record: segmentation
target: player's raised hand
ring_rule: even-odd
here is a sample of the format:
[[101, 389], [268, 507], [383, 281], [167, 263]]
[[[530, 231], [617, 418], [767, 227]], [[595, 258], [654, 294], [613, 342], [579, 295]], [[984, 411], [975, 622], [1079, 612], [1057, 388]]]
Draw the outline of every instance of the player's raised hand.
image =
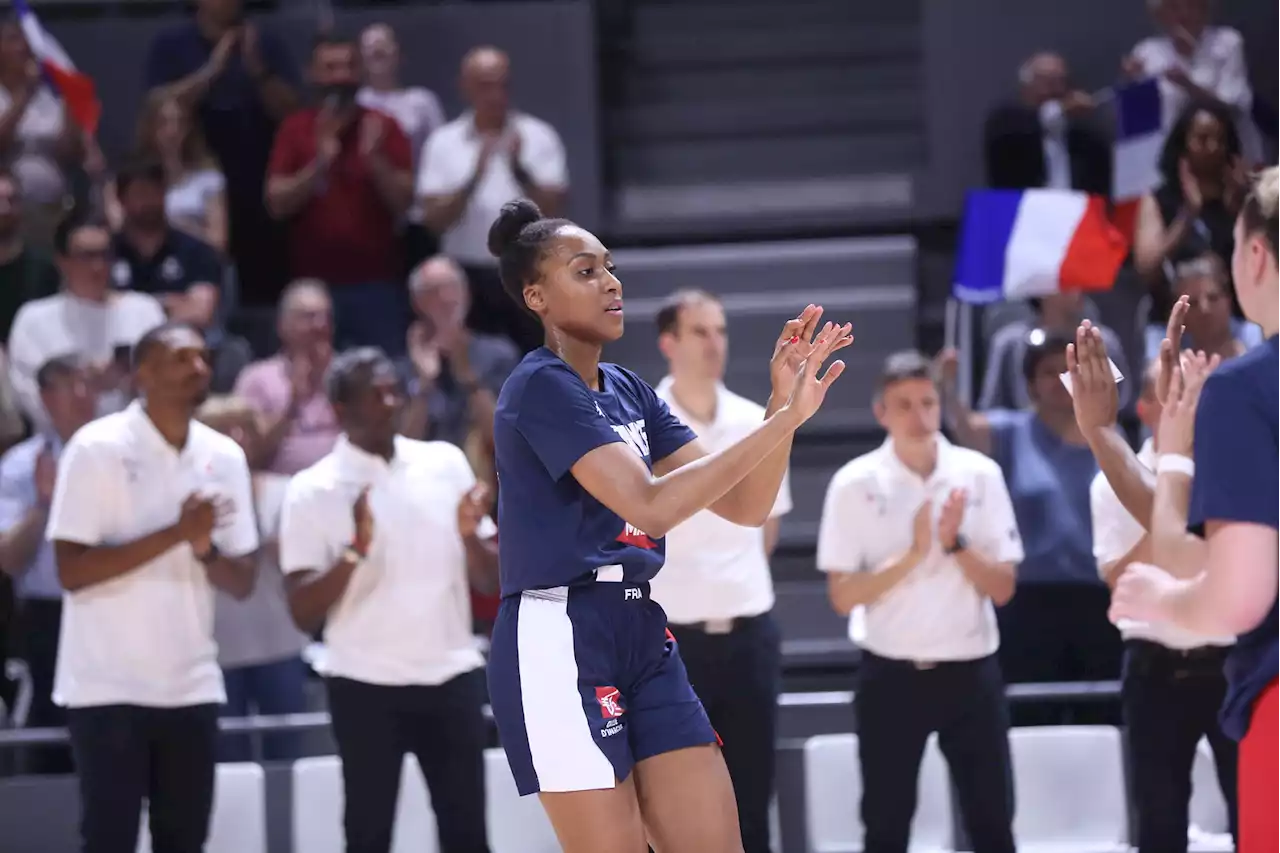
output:
[[1092, 430], [1109, 429], [1115, 425], [1118, 409], [1118, 390], [1105, 345], [1098, 329], [1085, 319], [1077, 329], [1074, 343], [1068, 344], [1066, 351], [1066, 360], [1071, 379], [1071, 386], [1075, 416], [1080, 429], [1087, 434]]
[[1183, 295], [1177, 300], [1171, 310], [1166, 329], [1166, 335], [1161, 343], [1159, 351], [1160, 368], [1155, 390], [1157, 400], [1162, 406], [1166, 404], [1171, 383], [1176, 375], [1181, 374], [1181, 363], [1182, 337], [1185, 327], [1185, 319], [1189, 310], [1189, 296]]
[[838, 326], [829, 322], [822, 327], [809, 355], [805, 360], [794, 382], [786, 408], [799, 417], [800, 424], [808, 420], [820, 407], [829, 388], [844, 370], [844, 361], [836, 360], [822, 373], [822, 366], [832, 354], [852, 343], [851, 323]]
[[788, 399], [802, 365], [813, 349], [815, 336], [823, 313], [823, 307], [810, 304], [796, 318], [787, 321], [778, 339], [770, 362], [771, 394], [775, 400], [780, 401]]

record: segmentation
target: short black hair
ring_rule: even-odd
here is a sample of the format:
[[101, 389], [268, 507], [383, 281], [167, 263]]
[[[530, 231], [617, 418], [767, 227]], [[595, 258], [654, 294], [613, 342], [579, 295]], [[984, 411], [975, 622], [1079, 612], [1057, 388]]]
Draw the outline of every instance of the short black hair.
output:
[[1027, 333], [1025, 350], [1022, 365], [1023, 377], [1028, 384], [1033, 380], [1042, 361], [1049, 356], [1064, 354], [1068, 344], [1074, 340], [1066, 334], [1058, 331], [1034, 328]]
[[523, 297], [523, 287], [537, 279], [537, 265], [550, 241], [561, 227], [574, 225], [571, 221], [563, 218], [546, 218], [535, 203], [527, 199], [519, 199], [504, 204], [488, 232], [487, 246], [491, 254], [498, 259], [502, 284], [508, 295], [522, 308], [528, 310]]
[[56, 254], [60, 256], [67, 256], [69, 244], [75, 233], [81, 230], [91, 228], [103, 230], [110, 234], [110, 226], [102, 216], [91, 210], [76, 208], [67, 213], [58, 223], [55, 229], [53, 237], [53, 246]]
[[332, 360], [325, 378], [326, 393], [331, 405], [348, 405], [354, 400], [360, 390], [368, 386], [375, 371], [382, 367], [395, 369], [390, 357], [380, 348], [367, 346], [350, 349], [335, 356]]
[[78, 355], [67, 355], [47, 359], [37, 370], [35, 376], [37, 386], [40, 391], [46, 391], [56, 382], [74, 375], [83, 368], [83, 362]]
[[192, 324], [178, 321], [167, 321], [154, 327], [142, 335], [132, 348], [131, 361], [134, 370], [136, 370], [157, 352], [166, 347], [165, 337], [170, 333], [178, 330], [191, 332], [204, 340], [203, 332]]
[[680, 312], [684, 308], [695, 303], [706, 302], [721, 304], [719, 297], [705, 290], [694, 288], [685, 288], [676, 291], [669, 295], [663, 302], [656, 315], [657, 331], [659, 335], [675, 332], [678, 326]]
[[892, 353], [886, 358], [876, 384], [876, 396], [880, 395], [890, 386], [903, 381], [921, 379], [936, 380], [932, 362], [924, 354], [917, 350], [905, 350]]
[[166, 175], [162, 164], [154, 159], [136, 158], [124, 163], [117, 171], [115, 175], [115, 188], [117, 196], [123, 196], [131, 185], [138, 183], [148, 183], [164, 187], [167, 183]]

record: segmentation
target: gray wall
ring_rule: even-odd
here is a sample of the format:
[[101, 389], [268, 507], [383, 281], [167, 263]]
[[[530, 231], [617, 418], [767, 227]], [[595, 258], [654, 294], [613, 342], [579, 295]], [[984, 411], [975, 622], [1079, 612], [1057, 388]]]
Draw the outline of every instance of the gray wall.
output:
[[[589, 226], [599, 221], [601, 213], [600, 143], [598, 138], [595, 33], [590, 2], [522, 2], [403, 7], [337, 11], [338, 28], [357, 34], [362, 26], [381, 20], [395, 28], [402, 44], [404, 81], [429, 87], [441, 97], [451, 118], [462, 109], [456, 83], [459, 61], [467, 49], [478, 44], [493, 44], [509, 52], [513, 63], [513, 101], [518, 107], [551, 123], [564, 138], [571, 175], [570, 208], [573, 216]], [[135, 117], [142, 90], [142, 62], [156, 32], [180, 18], [164, 19], [66, 21], [50, 20], [45, 23], [80, 67], [96, 80], [104, 106], [101, 142], [109, 155], [125, 152], [132, 143]], [[304, 68], [317, 20], [307, 11], [284, 11], [254, 19], [277, 31], [291, 44], [296, 61]]]

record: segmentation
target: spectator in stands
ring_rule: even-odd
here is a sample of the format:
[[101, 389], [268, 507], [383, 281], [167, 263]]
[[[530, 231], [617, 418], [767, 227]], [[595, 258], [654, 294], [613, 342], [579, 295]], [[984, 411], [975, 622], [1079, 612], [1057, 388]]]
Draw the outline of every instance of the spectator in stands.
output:
[[[357, 96], [358, 103], [367, 108], [381, 111], [393, 117], [409, 140], [411, 154], [414, 160], [413, 174], [417, 174], [419, 161], [428, 135], [445, 124], [445, 114], [438, 98], [431, 90], [418, 86], [403, 86], [400, 77], [400, 50], [395, 34], [390, 26], [380, 23], [365, 28], [360, 39], [364, 83]], [[436, 237], [424, 226], [421, 199], [415, 199], [408, 210], [404, 233], [404, 244], [407, 268], [412, 269], [436, 252], [438, 245]]]
[[144, 334], [135, 351], [137, 384], [145, 401], [86, 425], [67, 443], [60, 462], [48, 527], [61, 584], [66, 591], [54, 697], [66, 707], [82, 802], [81, 834], [83, 849], [103, 853], [134, 853], [144, 797], [148, 801], [153, 850], [200, 851], [206, 839], [213, 797], [218, 706], [226, 699], [213, 634], [214, 588], [247, 597], [254, 583], [252, 556], [258, 545], [249, 474], [243, 452], [229, 439], [191, 420], [210, 377], [201, 335], [188, 325], [168, 324]]
[[507, 338], [469, 331], [465, 322], [470, 301], [465, 274], [455, 262], [443, 255], [424, 261], [410, 276], [410, 290], [417, 319], [410, 327], [407, 340], [408, 355], [399, 360], [400, 371], [409, 397], [401, 432], [408, 437], [425, 440], [445, 440], [462, 447], [474, 425], [483, 425], [491, 436], [494, 407], [503, 383], [519, 361], [519, 353]]
[[304, 631], [325, 630], [330, 713], [344, 776], [346, 849], [352, 853], [389, 853], [403, 758], [407, 752], [416, 756], [429, 788], [442, 850], [448, 853], [487, 853], [483, 753], [487, 731], [482, 715], [482, 659], [472, 635], [467, 590], [471, 584], [492, 592], [497, 586], [497, 556], [485, 489], [479, 487], [462, 451], [444, 442], [416, 442], [396, 434], [403, 399], [394, 365], [379, 349], [363, 348], [338, 355], [328, 378], [329, 393], [345, 433], [331, 454], [293, 479], [286, 495], [281, 528], [281, 562], [293, 617]]
[[115, 287], [148, 293], [160, 300], [169, 319], [190, 324], [201, 330], [209, 346], [213, 375], [210, 388], [217, 393], [229, 391], [241, 370], [252, 360], [252, 351], [246, 339], [225, 333], [220, 324], [220, 300], [227, 272], [220, 255], [213, 247], [172, 226], [166, 215], [165, 169], [158, 161], [135, 161], [120, 169], [115, 179], [123, 221], [112, 242], [116, 260], [112, 271]]
[[492, 46], [472, 49], [462, 61], [461, 89], [472, 109], [430, 135], [422, 155], [416, 192], [424, 204], [425, 224], [441, 237], [443, 252], [461, 263], [471, 286], [472, 302], [467, 325], [478, 331], [506, 335], [526, 352], [543, 344], [543, 334], [536, 320], [502, 291], [496, 263], [486, 246], [488, 230], [503, 204], [521, 196], [532, 199], [548, 217], [563, 213], [568, 181], [564, 147], [555, 129], [542, 120], [510, 108], [508, 88], [510, 70], [507, 55]]
[[[1088, 309], [1084, 294], [1079, 291], [1066, 291], [1026, 300], [1035, 315], [1026, 319], [1014, 320], [1003, 325], [992, 335], [986, 359], [983, 383], [977, 406], [978, 410], [1001, 409], [1024, 409], [1031, 403], [1023, 370], [1026, 350], [1032, 334], [1038, 330], [1050, 330], [1067, 335], [1072, 334]], [[1118, 336], [1107, 327], [1099, 327], [1123, 375], [1129, 375]], [[1128, 387], [1124, 386], [1125, 395], [1121, 405], [1128, 405]]]
[[[253, 495], [260, 545], [256, 561], [256, 581], [251, 596], [241, 602], [223, 591], [218, 593], [214, 617], [214, 636], [218, 647], [227, 696], [225, 716], [242, 717], [255, 713], [273, 715], [305, 712], [307, 667], [300, 656], [309, 639], [297, 630], [290, 616], [279, 566], [278, 534], [281, 509], [289, 477], [269, 472], [253, 471]], [[236, 441], [250, 460], [257, 456], [254, 445], [259, 439], [258, 417], [248, 402], [234, 397], [213, 397], [201, 405], [197, 419]], [[261, 755], [254, 755], [252, 735], [223, 739], [219, 753], [221, 761], [290, 760], [302, 755], [299, 735], [290, 731], [263, 735]]]
[[[790, 481], [784, 479], [769, 519], [759, 528], [743, 527], [724, 520], [705, 509], [668, 532], [666, 569], [652, 581], [652, 596], [665, 610], [692, 684], [718, 734], [724, 739], [724, 758], [734, 785], [744, 853], [767, 853], [770, 849], [769, 809], [773, 793], [778, 696], [781, 685], [781, 633], [771, 614], [775, 598], [768, 558], [777, 542], [780, 517], [791, 510]], [[763, 407], [726, 389], [722, 382], [727, 355], [726, 319], [719, 300], [708, 292], [687, 290], [671, 295], [657, 314], [659, 347], [668, 363], [668, 376], [654, 389], [679, 420], [693, 429], [708, 454], [724, 449], [757, 428], [766, 415]], [[812, 339], [818, 318], [802, 337]]]
[[289, 276], [284, 254], [278, 249], [284, 240], [284, 231], [266, 212], [263, 196], [269, 156], [277, 125], [298, 106], [298, 71], [283, 40], [273, 32], [245, 19], [242, 0], [197, 0], [195, 18], [161, 32], [153, 43], [145, 63], [145, 84], [158, 102], [174, 99], [196, 116], [205, 139], [225, 174], [229, 231], [228, 248], [238, 270], [243, 302], [256, 306], [274, 305]]
[[1122, 73], [1129, 78], [1158, 77], [1164, 116], [1175, 117], [1191, 103], [1211, 101], [1228, 111], [1242, 141], [1247, 163], [1258, 163], [1261, 156], [1261, 141], [1251, 116], [1253, 95], [1249, 81], [1243, 39], [1238, 31], [1229, 27], [1209, 25], [1211, 14], [1208, 0], [1146, 0], [1161, 34], [1141, 40], [1122, 61]]
[[[1002, 469], [1025, 548], [1025, 557], [1018, 568], [1018, 596], [999, 611], [1002, 671], [1010, 683], [1114, 680], [1120, 675], [1121, 642], [1107, 618], [1108, 592], [1098, 576], [1093, 555], [1089, 490], [1098, 467], [1075, 419], [1072, 398], [1059, 377], [1065, 370], [1065, 348], [1070, 338], [1058, 332], [1036, 330], [1029, 338], [1022, 368], [1031, 404], [1027, 409], [972, 413], [955, 392], [955, 356], [948, 352], [940, 358], [948, 423], [959, 445], [990, 455]], [[1020, 725], [1063, 721], [1057, 709], [1046, 706], [1014, 708], [1014, 723]], [[1104, 713], [1095, 720], [1103, 723], [1111, 718]]]
[[163, 307], [150, 295], [130, 290], [120, 291], [111, 288], [113, 257], [111, 237], [103, 220], [74, 213], [59, 224], [54, 236], [54, 246], [64, 287], [60, 293], [26, 303], [18, 311], [9, 340], [10, 378], [26, 415], [39, 425], [47, 423], [34, 377], [39, 367], [52, 358], [73, 355], [79, 357], [95, 394], [99, 415], [121, 410], [131, 395], [129, 350], [145, 332], [165, 322]]
[[262, 420], [261, 440], [256, 442], [252, 468], [290, 476], [317, 462], [332, 450], [339, 434], [338, 422], [323, 387], [324, 377], [329, 368], [333, 350], [332, 307], [327, 290], [322, 282], [314, 279], [301, 279], [291, 283], [282, 296], [279, 308], [278, 333], [281, 343], [280, 354], [252, 364], [242, 372], [235, 386], [235, 395], [248, 401]]
[[1186, 295], [1189, 301], [1189, 309], [1186, 314], [1184, 345], [1226, 359], [1242, 354], [1249, 346], [1236, 335], [1231, 312], [1232, 301], [1224, 263], [1217, 255], [1207, 253], [1201, 257], [1182, 262], [1174, 267], [1172, 279], [1175, 299]]
[[8, 360], [4, 347], [0, 345], [0, 453], [4, 452], [26, 436], [27, 426], [9, 378]]
[[20, 307], [26, 302], [55, 294], [59, 285], [59, 277], [51, 259], [43, 249], [30, 243], [25, 237], [23, 227], [24, 212], [21, 190], [12, 174], [0, 168], [0, 345], [7, 344], [14, 319]]
[[[1193, 765], [1200, 740], [1207, 737], [1217, 764], [1218, 778], [1235, 832], [1237, 745], [1222, 732], [1217, 716], [1227, 688], [1222, 668], [1234, 638], [1198, 635], [1166, 625], [1126, 621], [1117, 624], [1125, 641], [1122, 697], [1137, 820], [1137, 848], [1144, 853], [1186, 851]], [[1152, 561], [1151, 535], [1125, 509], [1103, 471], [1098, 473], [1090, 490], [1095, 555], [1100, 575], [1111, 588], [1130, 563]], [[1156, 392], [1160, 362], [1155, 360], [1144, 373], [1137, 413], [1151, 435], [1135, 459], [1153, 475], [1159, 441], [1161, 405]], [[1084, 432], [1115, 429], [1115, 407], [1109, 398], [1085, 383], [1073, 393], [1077, 420]]]
[[[138, 161], [158, 163], [162, 168], [166, 184], [165, 210], [170, 225], [223, 253], [227, 250], [226, 182], [220, 167], [210, 154], [199, 128], [195, 126], [187, 108], [176, 98], [151, 97], [144, 102], [142, 116], [139, 122], [136, 154]], [[124, 221], [114, 180], [105, 188], [105, 209], [113, 228], [119, 229]]]
[[1072, 189], [1109, 196], [1111, 192], [1112, 157], [1110, 139], [1092, 120], [1093, 101], [1085, 92], [1070, 89], [1066, 63], [1058, 54], [1045, 52], [1034, 55], [1019, 68], [1018, 79], [1020, 92], [1018, 100], [995, 107], [985, 120], [984, 143], [987, 181], [991, 187], [1009, 189], [1029, 189], [1033, 188]]
[[1023, 557], [1019, 529], [999, 467], [979, 453], [952, 445], [941, 434], [941, 402], [930, 362], [917, 352], [890, 355], [878, 382], [874, 410], [889, 439], [880, 448], [846, 463], [833, 477], [825, 498], [818, 543], [817, 567], [828, 574], [829, 597], [837, 613], [850, 618], [850, 637], [863, 649], [855, 693], [867, 852], [908, 850], [920, 762], [929, 736], [936, 731], [956, 786], [963, 818], [975, 851], [1013, 851], [1011, 771], [1007, 733], [1009, 720], [997, 650], [1002, 644], [992, 603], [1006, 604], [1014, 594], [1016, 565]]
[[47, 245], [57, 223], [66, 211], [65, 202], [69, 191], [68, 172], [82, 166], [87, 152], [84, 135], [68, 118], [63, 101], [47, 84], [15, 16], [0, 22], [0, 160], [18, 180], [26, 203], [25, 227], [27, 236], [39, 245]]
[[[73, 358], [56, 358], [44, 363], [36, 375], [44, 410], [49, 413], [50, 429], [40, 432], [6, 452], [0, 460], [0, 569], [14, 580], [18, 602], [16, 639], [18, 656], [27, 662], [34, 692], [26, 724], [33, 727], [58, 727], [66, 724], [65, 712], [53, 702], [54, 677], [61, 621], [63, 591], [60, 584], [52, 546], [45, 537], [59, 457], [67, 440], [94, 417], [94, 400], [85, 375]], [[69, 753], [64, 747], [34, 750], [26, 770], [37, 773], [68, 773], [72, 770]]]
[[273, 149], [266, 201], [273, 215], [287, 223], [291, 276], [321, 278], [329, 284], [336, 307], [336, 336], [341, 347], [386, 343], [394, 355], [401, 354], [408, 320], [398, 228], [413, 196], [412, 158], [406, 136], [393, 118], [358, 104], [359, 54], [354, 42], [334, 35], [318, 38], [312, 52], [311, 78], [323, 104], [295, 112], [282, 124]]
[[1170, 131], [1158, 164], [1163, 183], [1140, 201], [1134, 237], [1133, 256], [1135, 268], [1147, 281], [1152, 298], [1149, 326], [1147, 360], [1155, 358], [1153, 344], [1159, 344], [1173, 299], [1168, 266], [1212, 252], [1222, 258], [1231, 257], [1233, 246], [1232, 229], [1247, 187], [1247, 176], [1240, 158], [1240, 141], [1229, 114], [1220, 104], [1200, 103], [1187, 108]]

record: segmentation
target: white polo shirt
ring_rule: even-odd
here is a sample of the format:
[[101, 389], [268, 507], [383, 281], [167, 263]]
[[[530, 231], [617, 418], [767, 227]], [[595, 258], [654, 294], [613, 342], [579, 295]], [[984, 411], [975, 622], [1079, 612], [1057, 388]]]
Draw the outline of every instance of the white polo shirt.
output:
[[[204, 566], [185, 542], [131, 572], [65, 595], [53, 698], [58, 703], [72, 708], [111, 704], [173, 707], [226, 701], [213, 632], [215, 592]], [[121, 412], [100, 418], [81, 428], [67, 444], [61, 456], [47, 531], [48, 538], [95, 546], [122, 545], [177, 523], [184, 500], [192, 493], [214, 495], [233, 504], [232, 516], [212, 534], [215, 547], [228, 556], [245, 556], [257, 549], [259, 541], [253, 508], [250, 475], [244, 453], [234, 441], [197, 422], [192, 422], [186, 445], [180, 452], [165, 440], [137, 401]]]
[[[391, 462], [361, 451], [342, 436], [331, 453], [293, 478], [285, 498], [280, 534], [281, 568], [285, 574], [307, 570], [328, 571], [354, 537], [353, 505], [367, 487], [375, 528], [367, 559], [356, 567], [346, 590], [325, 621], [326, 674], [379, 685], [438, 685], [484, 664], [473, 630], [465, 549], [457, 527], [457, 505], [477, 481], [462, 450], [446, 442], [421, 442], [397, 436]], [[483, 539], [495, 534], [495, 526], [487, 517], [478, 531]]]
[[[460, 219], [441, 238], [441, 251], [464, 265], [492, 266], [497, 263], [487, 249], [487, 235], [503, 204], [523, 196], [524, 192], [512, 172], [509, 159], [504, 153], [491, 158]], [[421, 151], [416, 197], [449, 195], [462, 189], [474, 174], [483, 140], [475, 128], [473, 112], [469, 111], [431, 133]], [[520, 163], [539, 187], [563, 189], [569, 185], [564, 147], [560, 137], [551, 125], [527, 114], [511, 111], [505, 133], [517, 133], [520, 138]]]
[[[933, 500], [934, 526], [951, 489], [963, 488], [969, 496], [960, 531], [972, 549], [995, 561], [1017, 563], [1023, 558], [1022, 545], [1009, 495], [999, 465], [981, 453], [954, 446], [939, 434], [936, 469], [926, 480], [909, 470], [896, 455], [889, 439], [878, 449], [848, 462], [834, 476], [827, 491], [820, 527], [816, 565], [823, 572], [874, 571], [911, 547], [915, 514], [926, 500]], [[855, 609], [850, 618], [849, 637], [859, 646], [881, 657], [926, 662], [975, 660], [997, 652], [999, 636], [992, 602], [974, 587], [952, 556], [945, 555], [935, 535], [931, 552], [906, 578], [871, 606]]]
[[[651, 596], [662, 605], [672, 624], [688, 624], [760, 615], [772, 609], [775, 599], [763, 528], [743, 527], [725, 520], [709, 510], [702, 510], [669, 532], [666, 539], [666, 561], [663, 569], [651, 583]], [[672, 392], [672, 380], [667, 376], [655, 390], [680, 420], [693, 429], [707, 452], [718, 451], [739, 441], [763, 422], [765, 408], [719, 385], [717, 393], [714, 423], [701, 423], [680, 407]], [[792, 507], [788, 474], [784, 478], [769, 518], [784, 516]]]
[[[1091, 483], [1090, 495], [1093, 535], [1093, 551], [1101, 576], [1103, 565], [1120, 559], [1140, 541], [1145, 531], [1141, 524], [1126, 511], [1105, 476], [1100, 471]], [[1232, 645], [1235, 638], [1208, 637], [1190, 632], [1168, 623], [1145, 623], [1122, 619], [1117, 625], [1125, 639], [1139, 639], [1157, 643], [1172, 649], [1184, 650], [1211, 645]], [[1141, 448], [1137, 459], [1149, 469], [1154, 470], [1157, 455], [1152, 440], [1148, 439]]]

